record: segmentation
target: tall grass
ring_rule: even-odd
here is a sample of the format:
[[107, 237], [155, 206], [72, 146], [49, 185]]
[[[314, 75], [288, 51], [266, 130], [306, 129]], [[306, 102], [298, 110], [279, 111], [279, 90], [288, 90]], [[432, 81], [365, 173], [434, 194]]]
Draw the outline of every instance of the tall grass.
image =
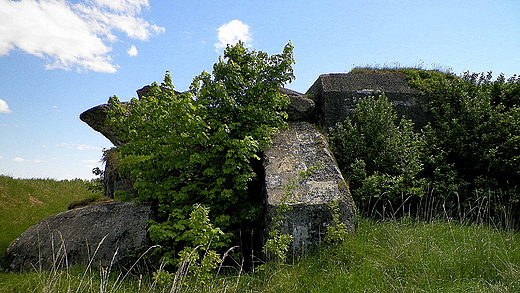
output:
[[486, 225], [468, 224], [440, 221], [428, 223], [418, 222], [408, 219], [386, 222], [361, 219], [357, 232], [341, 243], [321, 246], [290, 265], [268, 263], [253, 272], [242, 274], [238, 271], [220, 272], [214, 280], [203, 283], [186, 277], [183, 287], [170, 284], [158, 284], [149, 276], [129, 275], [121, 282], [121, 273], [104, 270], [73, 268], [64, 271], [17, 274], [0, 274], [0, 292], [191, 292], [396, 292], [520, 292], [520, 235], [512, 231], [506, 232]]
[[381, 197], [372, 197], [365, 202], [358, 202], [358, 212], [364, 217], [385, 221], [391, 221], [403, 218], [412, 218], [424, 222], [443, 221], [450, 222], [455, 221], [461, 223], [472, 223], [499, 228], [507, 231], [520, 228], [520, 224], [519, 219], [515, 217], [514, 209], [519, 207], [518, 203], [508, 200], [516, 196], [509, 191], [498, 191], [490, 190], [486, 192], [479, 190], [474, 191], [473, 195], [463, 200], [455, 194], [448, 197], [444, 196], [433, 190], [426, 185], [424, 195], [420, 196], [407, 196], [403, 195], [400, 200], [389, 201], [382, 200]]
[[[185, 274], [190, 268], [187, 263], [181, 271], [182, 283], [159, 282], [150, 275], [141, 275], [112, 270], [111, 267], [97, 269], [81, 267], [71, 267], [61, 270], [38, 271], [14, 274], [10, 273], [0, 273], [0, 292], [97, 292], [101, 293], [140, 292], [150, 293], [163, 292], [393, 292], [520, 292], [520, 236], [514, 229], [501, 229], [494, 221], [489, 221], [491, 206], [501, 204], [493, 199], [498, 197], [484, 193], [477, 202], [446, 207], [438, 197], [433, 197], [433, 192], [416, 203], [415, 209], [423, 214], [417, 216], [428, 221], [413, 220], [410, 202], [403, 198], [404, 204], [397, 210], [388, 209], [382, 214], [387, 216], [384, 221], [360, 219], [357, 231], [342, 242], [332, 245], [322, 245], [290, 264], [267, 263], [248, 273], [242, 271], [239, 264], [234, 268], [219, 268], [214, 279], [204, 282]], [[19, 180], [0, 176], [0, 238], [4, 246], [18, 235], [5, 225], [19, 222], [17, 229], [22, 230], [50, 214], [64, 210], [70, 201], [91, 196], [83, 181]], [[458, 215], [468, 221], [454, 221], [450, 215]], [[507, 210], [504, 206], [504, 213], [494, 218], [507, 217]], [[381, 214], [380, 210], [374, 210], [373, 217]], [[5, 231], [14, 235], [6, 237]]]
[[358, 233], [339, 245], [322, 247], [313, 254], [306, 257], [295, 266], [284, 268], [272, 275], [270, 283], [277, 285], [267, 288], [272, 292], [432, 292], [520, 292], [520, 237], [515, 233], [510, 232], [506, 233], [486, 226], [460, 224], [441, 222], [426, 223], [407, 221], [378, 223], [364, 220], [360, 224]]

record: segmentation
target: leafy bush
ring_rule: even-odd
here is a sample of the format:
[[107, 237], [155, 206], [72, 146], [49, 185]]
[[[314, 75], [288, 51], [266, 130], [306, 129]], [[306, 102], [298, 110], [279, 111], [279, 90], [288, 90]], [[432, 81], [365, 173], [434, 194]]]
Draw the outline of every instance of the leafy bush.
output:
[[[505, 208], [517, 210], [511, 206], [519, 202], [520, 196], [520, 79], [515, 76], [506, 80], [503, 74], [493, 81], [491, 72], [486, 74], [465, 72], [460, 78], [436, 73], [417, 75], [410, 73], [411, 83], [429, 94], [430, 98], [430, 110], [433, 116], [433, 124], [426, 130], [427, 144], [425, 158], [426, 176], [432, 180], [434, 189], [453, 206], [460, 205], [464, 208], [469, 209], [480, 201], [486, 201], [486, 217], [494, 217]], [[518, 211], [511, 217], [518, 218]], [[480, 208], [479, 213], [485, 211]]]
[[388, 203], [392, 206], [399, 206], [405, 198], [422, 195], [422, 184], [424, 180], [420, 179], [419, 175], [423, 168], [421, 158], [423, 146], [423, 139], [420, 134], [414, 133], [412, 121], [406, 120], [399, 120], [392, 105], [385, 96], [381, 95], [377, 97], [368, 97], [360, 101], [351, 119], [347, 119], [330, 130], [331, 147], [336, 157], [339, 166], [348, 181], [355, 201], [362, 212], [369, 212], [378, 206], [382, 206]]
[[212, 74], [205, 72], [194, 78], [189, 90], [183, 93], [176, 92], [168, 72], [161, 84], [154, 83], [147, 96], [132, 100], [126, 105], [113, 96], [109, 101], [109, 121], [127, 143], [119, 147], [119, 170], [136, 179], [135, 187], [140, 201], [151, 203], [157, 212], [158, 219], [151, 224], [149, 231], [152, 238], [164, 247], [164, 252], [172, 259], [186, 246], [196, 248], [199, 236], [190, 232], [193, 227], [184, 223], [192, 212], [194, 204], [198, 203], [210, 209], [208, 216], [214, 226], [219, 228], [226, 233], [212, 242], [213, 247], [224, 247], [237, 240], [238, 234], [257, 227], [256, 222], [263, 214], [263, 199], [253, 192], [256, 174], [254, 166], [260, 163], [259, 155], [268, 144], [275, 129], [285, 125], [288, 98], [280, 94], [279, 88], [292, 80], [293, 48], [290, 43], [286, 45], [282, 53], [270, 56], [266, 53], [245, 48], [243, 42], [226, 48], [224, 54], [214, 66]]
[[[406, 74], [410, 85], [422, 91], [429, 101], [428, 106], [433, 122], [419, 133], [413, 133], [410, 123], [405, 120], [398, 123], [390, 103], [384, 97], [367, 99], [360, 102], [351, 119], [339, 124], [331, 130], [331, 143], [340, 167], [346, 176], [358, 205], [364, 211], [374, 215], [373, 211], [383, 207], [394, 215], [396, 210], [402, 208], [404, 203], [412, 207], [414, 195], [428, 194], [428, 198], [416, 198], [420, 201], [429, 200], [428, 208], [439, 208], [427, 214], [441, 214], [446, 218], [453, 218], [475, 220], [512, 227], [519, 217], [518, 206], [520, 199], [520, 79], [517, 75], [507, 79], [502, 74], [494, 81], [491, 73], [464, 73], [461, 78], [449, 73], [411, 69], [393, 70]], [[415, 214], [426, 214], [423, 210]]]

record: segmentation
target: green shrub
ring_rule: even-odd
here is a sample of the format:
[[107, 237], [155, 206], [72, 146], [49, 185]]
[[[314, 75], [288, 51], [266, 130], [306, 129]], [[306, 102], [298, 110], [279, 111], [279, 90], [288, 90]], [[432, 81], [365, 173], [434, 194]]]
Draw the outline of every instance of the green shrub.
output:
[[194, 78], [189, 90], [183, 93], [175, 92], [171, 78], [168, 72], [161, 84], [154, 83], [147, 96], [132, 100], [127, 104], [122, 104], [115, 96], [109, 100], [109, 113], [110, 121], [126, 144], [118, 147], [119, 161], [119, 170], [136, 179], [135, 186], [140, 201], [151, 203], [157, 212], [158, 219], [150, 224], [150, 236], [169, 251], [168, 257], [175, 257], [186, 246], [195, 247], [193, 240], [183, 236], [193, 228], [182, 223], [192, 213], [194, 204], [201, 204], [209, 208], [209, 218], [212, 224], [226, 233], [218, 239], [214, 239], [213, 246], [220, 247], [236, 243], [239, 233], [258, 228], [257, 222], [264, 213], [263, 198], [251, 191], [256, 175], [254, 166], [260, 163], [259, 155], [268, 144], [276, 128], [285, 126], [288, 98], [280, 94], [279, 89], [286, 83], [292, 80], [293, 49], [291, 44], [286, 45], [282, 53], [269, 56], [266, 52], [245, 49], [243, 42], [226, 48], [224, 54], [214, 66], [212, 74], [205, 72]]
[[502, 74], [493, 82], [491, 71], [487, 74], [466, 72], [460, 78], [451, 75], [432, 72], [422, 73], [407, 71], [411, 84], [426, 92], [430, 99], [429, 108], [433, 117], [432, 126], [426, 129], [425, 174], [432, 181], [433, 187], [448, 204], [448, 210], [474, 209], [485, 201], [484, 208], [478, 208], [478, 212], [469, 217], [475, 220], [475, 216], [496, 218], [505, 214], [501, 211], [507, 209], [515, 213], [508, 216], [518, 220], [519, 213], [515, 207], [520, 198], [520, 79], [515, 76], [506, 80]]
[[343, 122], [330, 129], [330, 137], [331, 147], [340, 167], [350, 186], [354, 199], [362, 213], [369, 213], [376, 208], [386, 206], [397, 207], [403, 202], [403, 198], [421, 196], [423, 180], [419, 177], [422, 167], [421, 155], [424, 141], [420, 134], [414, 133], [412, 121], [406, 120], [399, 120], [392, 105], [385, 96], [381, 95], [377, 97], [368, 97], [361, 100], [354, 112], [352, 119], [347, 119]]
[[[354, 197], [362, 211], [372, 216], [407, 215], [419, 216], [426, 215], [429, 221], [432, 215], [440, 215], [444, 218], [476, 221], [502, 225], [509, 228], [518, 225], [520, 196], [520, 78], [516, 76], [506, 79], [503, 74], [493, 81], [491, 73], [465, 73], [460, 77], [447, 73], [414, 69], [391, 69], [392, 72], [406, 73], [409, 85], [420, 90], [429, 102], [428, 107], [433, 121], [419, 133], [413, 133], [412, 128], [406, 120], [398, 122], [390, 103], [383, 98], [370, 98], [360, 102], [352, 117], [331, 130], [331, 144], [339, 164], [349, 182]], [[419, 211], [420, 208], [433, 209], [430, 211]], [[426, 193], [427, 197], [416, 197]]]

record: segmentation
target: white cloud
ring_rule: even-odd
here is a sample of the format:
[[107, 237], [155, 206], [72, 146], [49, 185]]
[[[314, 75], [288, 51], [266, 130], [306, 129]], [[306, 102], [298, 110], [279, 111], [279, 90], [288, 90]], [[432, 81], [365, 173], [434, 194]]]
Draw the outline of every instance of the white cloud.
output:
[[101, 149], [101, 148], [88, 145], [82, 144], [74, 144], [66, 143], [62, 143], [60, 144], [56, 144], [57, 147], [64, 147], [70, 149], [86, 150], [89, 149]]
[[24, 0], [18, 1], [0, 0], [0, 56], [8, 54], [12, 50], [19, 49], [29, 54], [50, 60], [45, 69], [66, 69], [89, 70], [101, 72], [115, 72], [117, 68], [110, 55], [112, 48], [110, 43], [118, 40], [113, 31], [121, 31], [128, 37], [141, 40], [146, 40], [152, 35], [164, 32], [164, 28], [159, 27], [137, 16], [140, 12], [142, 7], [149, 7], [148, 0], [98, 0], [92, 1], [86, 0], [76, 4], [72, 4], [63, 0]]
[[0, 113], [10, 113], [12, 112], [9, 108], [8, 104], [2, 99], [0, 99]]
[[18, 157], [16, 157], [12, 159], [12, 161], [17, 162], [21, 162], [19, 163], [26, 162], [41, 163], [45, 162], [45, 161], [38, 159], [35, 160], [25, 159]]
[[[136, 5], [127, 5], [122, 8], [127, 9], [122, 11], [116, 10], [115, 12], [110, 9], [111, 5], [97, 6], [87, 6], [82, 4], [78, 4], [74, 6], [83, 17], [87, 23], [89, 23], [91, 29], [95, 30], [99, 34], [105, 35], [111, 42], [118, 39], [112, 34], [112, 30], [116, 29], [125, 33], [128, 37], [141, 40], [147, 40], [153, 34], [164, 33], [165, 29], [156, 25], [151, 24], [143, 19], [135, 16], [140, 12], [140, 6]], [[130, 1], [118, 1], [121, 2], [131, 2]]]
[[82, 144], [78, 144], [77, 147], [78, 150], [94, 149], [100, 149], [102, 148], [86, 145]]
[[148, 7], [149, 5], [148, 0], [95, 0], [95, 1], [99, 6], [103, 6], [119, 12], [132, 11], [135, 13], [139, 13], [141, 9], [141, 5], [142, 6]]
[[135, 56], [139, 55], [138, 54], [138, 50], [137, 49], [133, 44], [127, 51], [128, 55], [132, 57]]
[[244, 42], [246, 44], [250, 43], [254, 39], [252, 39], [250, 31], [249, 32], [250, 27], [239, 20], [233, 20], [225, 24], [218, 28], [218, 33], [217, 37], [219, 42], [215, 44], [216, 49], [219, 50], [225, 48], [229, 44], [234, 45], [240, 41]]
[[72, 147], [76, 145], [75, 144], [63, 143], [59, 144], [57, 144], [54, 146], [61, 147], [65, 147], [70, 149], [74, 148]]

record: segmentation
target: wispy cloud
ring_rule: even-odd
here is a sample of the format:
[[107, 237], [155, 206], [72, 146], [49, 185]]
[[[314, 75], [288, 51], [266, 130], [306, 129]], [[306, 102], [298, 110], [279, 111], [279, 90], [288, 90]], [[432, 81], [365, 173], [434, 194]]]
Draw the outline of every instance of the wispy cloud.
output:
[[45, 69], [53, 69], [57, 68], [66, 69], [88, 70], [111, 73], [116, 72], [117, 66], [113, 61], [110, 53], [112, 49], [111, 44], [119, 39], [113, 33], [117, 31], [123, 32], [127, 37], [140, 40], [148, 40], [152, 35], [162, 33], [165, 29], [149, 22], [138, 16], [143, 7], [149, 7], [148, 0], [85, 0], [76, 4], [72, 4], [64, 0], [23, 0], [19, 1], [4, 0], [0, 2], [0, 56], [6, 55], [12, 50], [19, 49], [29, 54], [51, 60]]
[[117, 12], [128, 12], [139, 13], [141, 9], [141, 6], [149, 6], [148, 1], [149, 0], [95, 0], [96, 3], [100, 6], [109, 8]]
[[9, 108], [8, 104], [2, 99], [0, 99], [0, 113], [10, 113], [12, 112]]
[[244, 42], [245, 44], [249, 44], [253, 40], [250, 31], [250, 27], [239, 20], [233, 20], [218, 28], [218, 36], [217, 34], [218, 41], [215, 45], [217, 51], [227, 47], [227, 45], [234, 45], [240, 41]]
[[81, 160], [83, 161], [81, 162], [86, 164], [82, 166], [85, 168], [88, 168], [92, 170], [93, 168], [100, 167], [102, 163], [101, 160]]
[[41, 163], [45, 162], [44, 160], [36, 159], [35, 160], [20, 158], [21, 157], [16, 157], [11, 160], [11, 161], [18, 162], [23, 163], [21, 162], [26, 162]]
[[57, 147], [64, 147], [70, 149], [86, 150], [89, 149], [101, 149], [101, 148], [88, 145], [82, 144], [77, 144], [63, 143], [59, 143], [61, 144], [56, 144]]

